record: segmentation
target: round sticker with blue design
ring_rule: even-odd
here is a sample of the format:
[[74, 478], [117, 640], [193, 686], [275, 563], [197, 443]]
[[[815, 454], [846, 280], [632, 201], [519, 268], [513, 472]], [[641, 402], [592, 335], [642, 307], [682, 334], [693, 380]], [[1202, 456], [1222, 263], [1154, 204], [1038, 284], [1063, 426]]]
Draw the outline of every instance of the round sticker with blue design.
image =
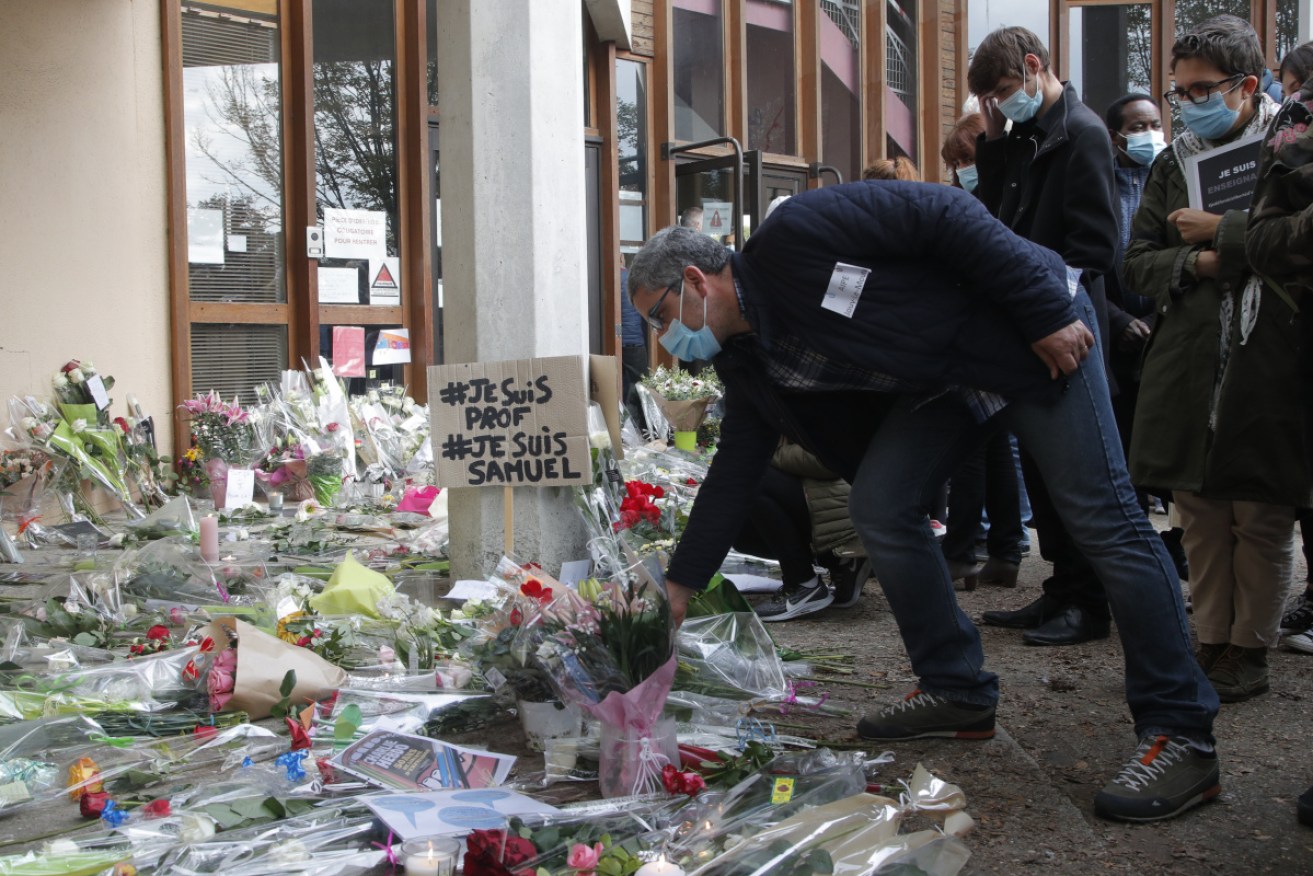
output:
[[474, 803], [491, 804], [496, 801], [511, 797], [510, 792], [488, 789], [458, 791], [451, 795], [451, 800], [463, 803]]
[[447, 806], [439, 809], [437, 814], [439, 818], [453, 826], [472, 829], [492, 829], [500, 827], [505, 823], [505, 817], [493, 809], [479, 806]]

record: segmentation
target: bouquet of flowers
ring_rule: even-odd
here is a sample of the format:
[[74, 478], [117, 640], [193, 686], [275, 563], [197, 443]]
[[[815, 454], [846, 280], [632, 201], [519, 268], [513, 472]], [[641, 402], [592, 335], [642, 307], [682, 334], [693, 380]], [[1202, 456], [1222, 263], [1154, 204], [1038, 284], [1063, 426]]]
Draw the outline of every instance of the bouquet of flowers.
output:
[[361, 479], [376, 483], [386, 482], [421, 473], [432, 464], [427, 406], [418, 405], [400, 387], [389, 384], [348, 400]]
[[[52, 382], [57, 400], [67, 420], [81, 419], [107, 427], [110, 422], [109, 413], [110, 401], [105, 393], [115, 385], [114, 377], [99, 374], [90, 360], [69, 360], [53, 377]], [[103, 406], [98, 404], [93, 385], [104, 391], [100, 393], [105, 402]]]
[[210, 481], [205, 465], [205, 460], [200, 447], [194, 435], [191, 438], [190, 448], [178, 458], [176, 465], [177, 475], [177, 487], [180, 492], [185, 492], [194, 496], [199, 495], [201, 491], [208, 491]]
[[564, 701], [579, 704], [602, 723], [599, 784], [605, 797], [661, 792], [663, 767], [679, 760], [673, 720], [660, 720], [678, 663], [674, 651], [674, 628], [664, 590], [641, 564], [629, 579], [601, 582], [591, 578], [579, 583], [577, 592], [566, 589], [549, 600], [521, 633], [537, 642], [535, 657]]
[[[691, 451], [696, 449], [697, 432], [705, 417], [708, 406], [723, 394], [723, 388], [714, 372], [708, 369], [695, 376], [679, 368], [667, 369], [663, 366], [659, 366], [641, 380], [640, 385], [646, 394], [639, 392], [644, 401], [644, 413], [649, 423], [667, 422], [675, 433], [675, 446], [681, 450]], [[660, 417], [654, 416], [657, 411], [647, 412], [649, 399], [659, 409]]]
[[329, 695], [347, 683], [346, 673], [309, 650], [285, 642], [233, 617], [219, 617], [203, 633], [198, 655], [185, 666], [182, 672], [184, 680], [204, 684], [213, 710], [245, 710], [253, 720], [267, 718], [284, 699], [301, 706]]
[[[100, 517], [82, 492], [81, 478], [91, 478], [116, 497], [131, 518], [140, 518], [144, 513], [134, 503], [123, 473], [124, 461], [120, 430], [116, 427], [105, 428], [95, 425], [94, 403], [89, 411], [80, 411], [77, 404], [62, 405], [63, 412], [31, 396], [9, 400], [10, 426], [6, 434], [23, 448], [41, 451], [57, 463], [51, 477], [61, 507], [70, 518], [100, 522]], [[88, 413], [91, 419], [79, 416], [69, 420], [67, 414]]]
[[205, 459], [205, 466], [215, 507], [221, 509], [225, 502], [228, 468], [233, 467], [244, 467], [250, 464], [255, 454], [255, 436], [248, 413], [235, 397], [231, 403], [224, 403], [215, 391], [184, 402], [182, 406], [191, 416], [191, 432]]
[[652, 813], [626, 813], [586, 817], [571, 815], [530, 818], [511, 817], [506, 828], [474, 830], [469, 834], [463, 866], [466, 876], [510, 876], [531, 872], [537, 876], [583, 876], [588, 873], [609, 876], [632, 876], [642, 865], [650, 850], [665, 837], [659, 832], [651, 830], [644, 818], [652, 819]]

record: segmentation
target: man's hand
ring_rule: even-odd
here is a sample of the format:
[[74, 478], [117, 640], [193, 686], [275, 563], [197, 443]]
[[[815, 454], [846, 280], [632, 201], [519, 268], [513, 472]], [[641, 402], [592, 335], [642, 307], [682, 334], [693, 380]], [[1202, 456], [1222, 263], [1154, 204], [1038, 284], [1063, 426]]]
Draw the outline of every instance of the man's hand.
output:
[[1151, 330], [1147, 324], [1139, 319], [1133, 319], [1125, 328], [1119, 338], [1119, 348], [1125, 351], [1133, 351], [1140, 348], [1150, 336]]
[[1184, 241], [1192, 245], [1208, 243], [1212, 243], [1222, 216], [1191, 208], [1181, 208], [1168, 215], [1167, 220], [1176, 226]]
[[698, 591], [667, 579], [667, 592], [673, 623], [677, 629], [685, 619], [688, 602]]
[[1197, 278], [1217, 278], [1220, 271], [1220, 257], [1215, 250], [1204, 250], [1198, 254], [1195, 264], [1194, 271]]
[[991, 97], [980, 100], [980, 110], [985, 122], [985, 132], [987, 140], [993, 140], [1003, 136], [1005, 132], [1006, 118], [998, 108], [996, 99]]
[[1094, 336], [1084, 324], [1078, 320], [1032, 344], [1032, 349], [1049, 369], [1051, 379], [1057, 379], [1059, 374], [1068, 375], [1073, 374], [1088, 354], [1094, 343]]

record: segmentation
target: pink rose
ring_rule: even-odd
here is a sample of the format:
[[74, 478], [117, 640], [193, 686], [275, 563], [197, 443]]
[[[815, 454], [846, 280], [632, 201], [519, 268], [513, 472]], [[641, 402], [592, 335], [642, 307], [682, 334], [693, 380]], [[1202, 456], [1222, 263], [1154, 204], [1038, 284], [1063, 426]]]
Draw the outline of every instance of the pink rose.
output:
[[232, 692], [213, 694], [210, 697], [210, 708], [211, 712], [220, 712], [225, 708], [232, 697]]
[[596, 868], [604, 851], [604, 847], [600, 842], [591, 847], [577, 842], [570, 850], [567, 859], [567, 866], [580, 872], [580, 876], [584, 876], [585, 873], [591, 874]]

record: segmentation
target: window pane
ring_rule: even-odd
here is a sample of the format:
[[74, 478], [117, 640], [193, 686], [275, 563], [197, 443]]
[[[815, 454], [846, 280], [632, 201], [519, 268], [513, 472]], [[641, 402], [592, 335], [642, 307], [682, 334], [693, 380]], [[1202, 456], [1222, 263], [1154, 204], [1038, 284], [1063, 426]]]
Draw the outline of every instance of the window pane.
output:
[[860, 47], [861, 31], [860, 0], [821, 0], [821, 7], [825, 15], [820, 18], [820, 48], [822, 64], [822, 149], [823, 163], [838, 169], [846, 182], [860, 178], [861, 158], [860, 118], [861, 84]]
[[[398, 257], [398, 207], [395, 153], [395, 45], [394, 4], [389, 0], [314, 0], [313, 13], [314, 58], [313, 69], [316, 187], [318, 219], [326, 221], [326, 210], [361, 211], [343, 220], [369, 232], [341, 244], [326, 224], [326, 258], [320, 261], [320, 269], [356, 270], [358, 279], [358, 299], [349, 301], [349, 284], [342, 282], [343, 274], [332, 275], [337, 293], [324, 294], [329, 287], [321, 273], [320, 296], [321, 303], [370, 304], [369, 286], [378, 275], [384, 257]], [[399, 298], [378, 299], [390, 305], [400, 304]]]
[[[376, 364], [374, 359], [380, 332], [386, 330], [394, 330], [402, 327], [394, 325], [367, 325], [363, 327], [365, 334], [365, 361], [366, 377], [346, 377], [348, 395], [361, 395], [367, 390], [367, 381], [374, 380], [403, 384], [404, 364]], [[321, 325], [319, 330], [320, 352], [331, 364], [334, 360], [333, 325]]]
[[675, 108], [675, 136], [677, 140], [694, 141], [720, 136], [724, 130], [724, 99], [722, 0], [673, 0], [672, 19], [673, 65]]
[[1276, 11], [1276, 27], [1277, 41], [1275, 57], [1278, 64], [1291, 50], [1300, 44], [1299, 37], [1299, 0], [1277, 0]]
[[275, 304], [286, 300], [283, 265], [281, 141], [281, 114], [279, 90], [279, 26], [277, 15], [207, 4], [204, 9], [184, 1], [181, 6], [187, 216], [189, 255], [189, 292], [192, 300]]
[[619, 58], [616, 62], [616, 114], [621, 207], [620, 211], [621, 251], [635, 251], [646, 238], [645, 210], [647, 146], [645, 68], [643, 64]]
[[795, 86], [793, 40], [793, 0], [748, 0], [746, 36], [748, 131], [748, 148], [777, 153], [792, 154], [795, 150]]
[[1152, 45], [1150, 23], [1152, 6], [1148, 4], [1127, 4], [1072, 9], [1069, 14], [1071, 83], [1086, 104], [1102, 118], [1108, 106], [1118, 98], [1129, 93], [1152, 94], [1151, 71]]
[[1234, 15], [1246, 21], [1250, 20], [1251, 5], [1249, 0], [1194, 0], [1194, 2], [1176, 3], [1176, 32], [1178, 36], [1190, 30], [1197, 25], [1217, 15], [1226, 13]]
[[901, 156], [916, 160], [917, 144], [918, 71], [916, 19], [917, 9], [914, 0], [887, 0], [886, 41], [886, 78], [885, 123], [887, 134], [886, 148], [889, 158]]
[[287, 327], [282, 325], [228, 324], [194, 324], [191, 330], [192, 394], [216, 390], [225, 400], [237, 396], [253, 401], [255, 387], [264, 383], [278, 385], [282, 371], [288, 368]]

